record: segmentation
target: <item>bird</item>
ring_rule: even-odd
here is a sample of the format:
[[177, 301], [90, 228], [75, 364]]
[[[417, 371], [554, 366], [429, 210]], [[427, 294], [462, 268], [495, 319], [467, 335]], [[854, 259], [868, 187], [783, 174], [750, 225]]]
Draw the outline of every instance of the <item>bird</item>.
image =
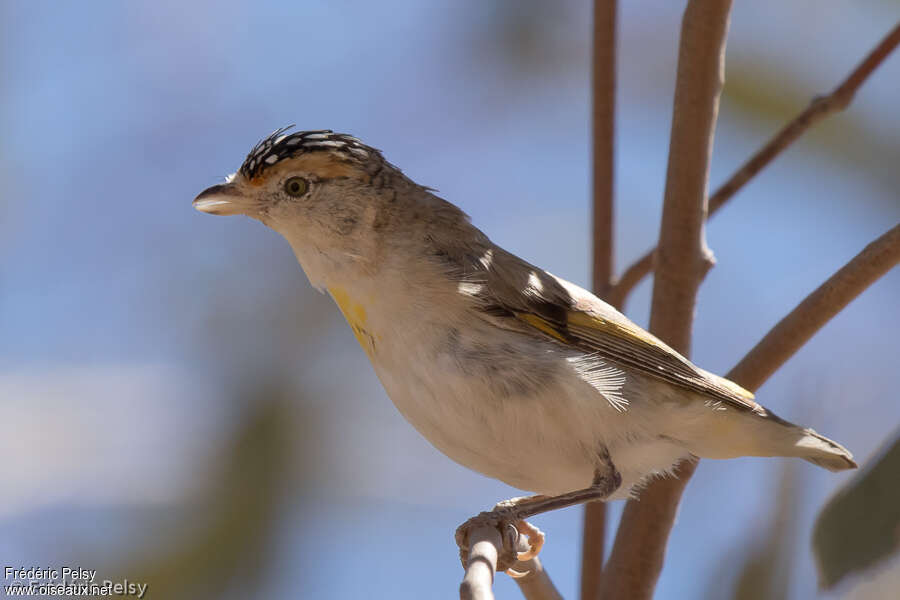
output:
[[[535, 495], [503, 501], [457, 529], [457, 540], [463, 548], [467, 531], [482, 522], [528, 530], [525, 517], [589, 501], [634, 497], [652, 478], [671, 475], [679, 462], [695, 458], [798, 457], [834, 472], [857, 467], [850, 452], [835, 441], [782, 419], [755, 401], [754, 394], [735, 383], [700, 368], [590, 292], [533, 265], [493, 243], [461, 209], [406, 176], [377, 150], [352, 136], [330, 130], [291, 131], [293, 126], [276, 130], [253, 147], [237, 171], [195, 197], [193, 208], [213, 215], [247, 215], [284, 236], [311, 284], [334, 299], [399, 413], [436, 449], [463, 466]], [[538, 541], [520, 559], [540, 551]]]

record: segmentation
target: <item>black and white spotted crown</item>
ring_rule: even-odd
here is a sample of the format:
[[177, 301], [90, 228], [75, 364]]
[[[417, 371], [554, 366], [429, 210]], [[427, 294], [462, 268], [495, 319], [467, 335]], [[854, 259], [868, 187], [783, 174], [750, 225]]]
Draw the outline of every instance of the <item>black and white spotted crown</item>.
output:
[[342, 155], [348, 160], [363, 163], [375, 158], [382, 159], [380, 151], [364, 144], [356, 138], [347, 134], [335, 133], [331, 130], [314, 130], [286, 134], [294, 125], [277, 130], [256, 144], [247, 156], [240, 168], [240, 172], [244, 177], [251, 179], [259, 176], [268, 168], [283, 160], [314, 151], [331, 151]]

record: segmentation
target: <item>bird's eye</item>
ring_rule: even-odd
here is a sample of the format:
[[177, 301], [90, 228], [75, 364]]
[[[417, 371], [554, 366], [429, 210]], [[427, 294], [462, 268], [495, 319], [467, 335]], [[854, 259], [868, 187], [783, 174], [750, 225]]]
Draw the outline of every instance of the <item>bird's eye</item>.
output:
[[308, 181], [301, 177], [291, 177], [285, 182], [284, 187], [285, 192], [291, 196], [298, 197], [303, 196], [308, 190]]

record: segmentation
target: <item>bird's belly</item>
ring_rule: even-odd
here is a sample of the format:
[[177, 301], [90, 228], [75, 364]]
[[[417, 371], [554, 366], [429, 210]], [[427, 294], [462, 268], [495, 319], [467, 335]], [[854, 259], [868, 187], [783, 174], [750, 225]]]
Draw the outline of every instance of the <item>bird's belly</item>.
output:
[[578, 416], [585, 414], [567, 401], [572, 397], [566, 383], [549, 369], [541, 375], [544, 380], [538, 384], [523, 372], [529, 365], [497, 365], [485, 366], [491, 373], [468, 372], [440, 361], [424, 365], [420, 354], [401, 362], [402, 367], [375, 364], [375, 368], [388, 394], [400, 412], [433, 446], [458, 463], [520, 489], [546, 494], [559, 493], [590, 486], [596, 463], [596, 430]]

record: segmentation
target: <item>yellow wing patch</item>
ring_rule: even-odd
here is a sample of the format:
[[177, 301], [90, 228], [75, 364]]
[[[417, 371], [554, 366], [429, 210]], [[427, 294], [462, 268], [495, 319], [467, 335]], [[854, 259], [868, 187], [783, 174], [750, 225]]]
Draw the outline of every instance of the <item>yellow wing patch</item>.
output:
[[752, 400], [756, 397], [753, 393], [734, 382], [728, 379], [698, 368], [703, 374], [710, 378], [715, 380], [718, 384], [730, 390], [736, 394], [745, 398], [748, 400]]
[[625, 339], [636, 339], [650, 345], [661, 345], [667, 350], [675, 352], [662, 342], [644, 330], [629, 323], [622, 322], [618, 322], [608, 319], [603, 319], [585, 312], [568, 312], [568, 324], [604, 331], [612, 335]]
[[553, 326], [553, 325], [544, 319], [532, 313], [515, 313], [516, 317], [561, 342], [565, 342], [564, 338]]
[[700, 369], [652, 334], [633, 324], [624, 317], [610, 308], [611, 315], [602, 315], [576, 310], [568, 310], [565, 314], [566, 323], [556, 323], [533, 313], [515, 312], [517, 318], [558, 341], [597, 355], [622, 367], [634, 369], [705, 396], [728, 402], [746, 409], [761, 410], [752, 393], [731, 381]]

